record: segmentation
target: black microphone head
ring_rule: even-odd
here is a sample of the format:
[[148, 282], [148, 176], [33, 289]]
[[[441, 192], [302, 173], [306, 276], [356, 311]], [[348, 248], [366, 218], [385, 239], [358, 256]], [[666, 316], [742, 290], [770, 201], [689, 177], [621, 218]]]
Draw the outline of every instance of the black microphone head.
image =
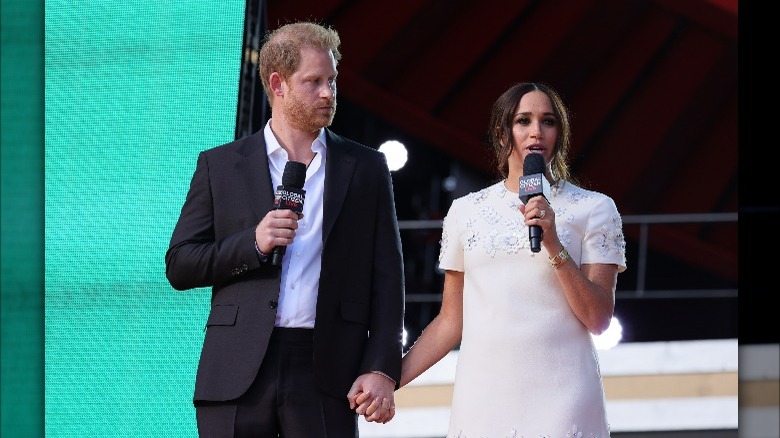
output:
[[304, 186], [306, 173], [306, 164], [299, 162], [290, 160], [286, 163], [282, 178], [282, 185], [286, 187], [302, 188]]
[[543, 155], [539, 153], [531, 153], [525, 157], [523, 164], [523, 175], [539, 174], [546, 174], [546, 167]]

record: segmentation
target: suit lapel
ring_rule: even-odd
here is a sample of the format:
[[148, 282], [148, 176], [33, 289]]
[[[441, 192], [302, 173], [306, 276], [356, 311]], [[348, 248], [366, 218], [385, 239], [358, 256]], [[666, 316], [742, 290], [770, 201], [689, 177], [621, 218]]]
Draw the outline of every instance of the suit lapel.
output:
[[336, 134], [326, 129], [327, 139], [327, 151], [326, 170], [323, 206], [323, 242], [327, 241], [328, 236], [343, 205], [356, 162], [355, 158], [350, 152], [352, 145]]
[[244, 143], [237, 151], [244, 157], [239, 162], [237, 166], [239, 172], [243, 175], [249, 197], [249, 203], [257, 217], [258, 221], [262, 219], [273, 205], [274, 195], [266, 151], [263, 130], [261, 129], [254, 134], [244, 138]]

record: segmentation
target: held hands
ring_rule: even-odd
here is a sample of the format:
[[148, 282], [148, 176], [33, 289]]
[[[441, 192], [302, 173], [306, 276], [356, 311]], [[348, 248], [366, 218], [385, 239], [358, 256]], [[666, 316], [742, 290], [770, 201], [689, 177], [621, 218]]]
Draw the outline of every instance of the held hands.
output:
[[347, 395], [350, 405], [350, 409], [354, 409], [358, 415], [363, 415], [366, 420], [370, 422], [375, 422], [384, 424], [391, 420], [395, 415], [394, 394], [395, 383], [388, 378], [379, 374], [369, 372], [362, 375], [356, 379]]
[[298, 220], [303, 219], [303, 214], [297, 214], [293, 211], [288, 209], [274, 209], [269, 211], [257, 226], [255, 230], [255, 239], [258, 247], [263, 253], [268, 254], [277, 246], [286, 246], [291, 244], [295, 236], [298, 225]]

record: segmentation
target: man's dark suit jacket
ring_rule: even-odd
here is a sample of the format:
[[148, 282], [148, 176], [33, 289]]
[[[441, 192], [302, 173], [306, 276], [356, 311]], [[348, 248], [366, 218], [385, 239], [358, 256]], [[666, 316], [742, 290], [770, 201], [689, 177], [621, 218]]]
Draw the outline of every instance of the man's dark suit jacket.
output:
[[[173, 288], [180, 290], [212, 286], [211, 308], [196, 378], [194, 400], [222, 401], [235, 399], [244, 393], [253, 381], [263, 359], [274, 324], [280, 285], [280, 268], [259, 261], [254, 244], [256, 226], [273, 205], [274, 196], [262, 128], [257, 133], [200, 153], [190, 187], [166, 255], [166, 275]], [[384, 372], [399, 383], [400, 377], [404, 304], [404, 284], [402, 254], [391, 178], [383, 153], [327, 131], [327, 149], [323, 212], [323, 253], [314, 332], [314, 361], [316, 380], [321, 389], [332, 396], [345, 398], [357, 375], [374, 370]]]

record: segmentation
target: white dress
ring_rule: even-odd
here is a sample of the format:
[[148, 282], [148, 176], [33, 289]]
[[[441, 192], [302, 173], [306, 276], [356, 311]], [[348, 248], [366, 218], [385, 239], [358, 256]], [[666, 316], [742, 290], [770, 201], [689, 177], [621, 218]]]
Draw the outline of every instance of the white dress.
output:
[[[503, 181], [454, 200], [444, 221], [439, 261], [440, 269], [464, 271], [463, 312], [463, 331], [457, 367], [448, 437], [473, 438], [604, 438], [610, 436], [597, 354], [588, 330], [571, 311], [545, 249], [533, 254], [530, 249], [527, 227], [517, 206], [521, 205], [518, 194], [506, 190]], [[625, 268], [625, 247], [621, 218], [612, 199], [600, 193], [561, 183], [562, 187], [553, 187], [550, 202], [555, 213], [558, 236], [576, 264], [599, 263], [617, 264], [621, 273]]]

